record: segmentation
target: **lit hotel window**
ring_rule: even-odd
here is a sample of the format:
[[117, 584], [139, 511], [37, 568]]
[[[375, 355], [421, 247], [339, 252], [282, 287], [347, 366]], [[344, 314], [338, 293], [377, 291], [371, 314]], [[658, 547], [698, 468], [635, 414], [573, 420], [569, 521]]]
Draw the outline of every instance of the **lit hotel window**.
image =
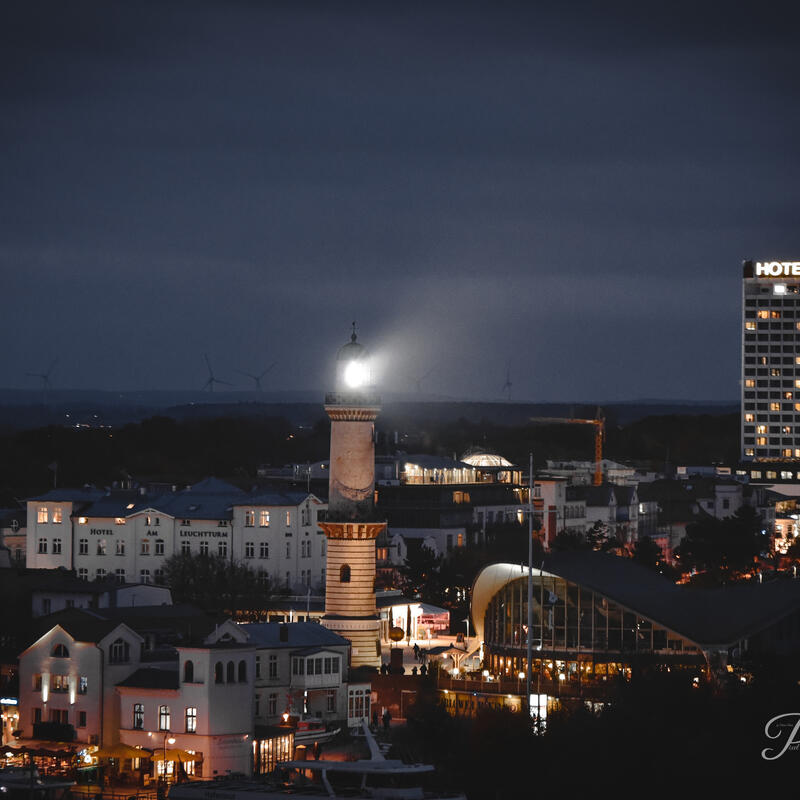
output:
[[764, 436], [760, 436], [762, 437], [757, 437], [756, 442], [757, 445], [761, 446], [765, 446], [767, 443], [767, 438]]
[[753, 379], [746, 379], [745, 382], [745, 387], [747, 388], [751, 388], [755, 387], [755, 380]]
[[770, 375], [774, 377], [777, 377], [781, 375], [781, 370], [777, 368], [772, 368], [770, 371]]
[[37, 512], [37, 523], [41, 524], [48, 522], [48, 512], [47, 507], [40, 507]]
[[125, 525], [126, 523], [126, 519], [124, 518], [115, 518], [115, 524], [118, 525]]
[[83, 517], [83, 516], [78, 518], [78, 523], [82, 525], [88, 524], [87, 523], [87, 517]]
[[776, 402], [773, 402], [769, 404], [770, 411], [779, 411], [780, 409], [780, 404]]
[[746, 330], [755, 330], [756, 328], [756, 323], [753, 321], [746, 321], [745, 326]]
[[62, 510], [60, 506], [56, 506], [53, 510], [53, 520], [52, 518], [53, 523], [59, 524], [62, 523]]
[[791, 400], [793, 397], [793, 393], [788, 391], [786, 392], [784, 392], [784, 399]]
[[783, 426], [781, 430], [783, 434], [791, 434], [791, 427], [789, 426]]
[[767, 310], [758, 310], [757, 315], [758, 319], [768, 319], [769, 317], [769, 311]]
[[767, 426], [765, 425], [758, 425], [756, 429], [756, 432], [760, 434], [766, 434], [767, 432]]
[[267, 509], [260, 511], [260, 527], [269, 527], [270, 523], [270, 511]]
[[746, 413], [748, 414], [745, 414], [745, 422], [754, 422], [754, 414], [750, 413]]
[[800, 458], [800, 448], [795, 448], [794, 453], [794, 457], [796, 458]]
[[777, 319], [781, 317], [781, 313], [782, 312], [774, 310], [770, 312], [770, 318], [775, 319]]
[[746, 448], [745, 451], [745, 455], [748, 456], [753, 456], [754, 454], [754, 449], [752, 448]]
[[783, 454], [783, 457], [788, 458], [792, 457], [792, 452], [791, 448], [786, 448], [782, 450]]

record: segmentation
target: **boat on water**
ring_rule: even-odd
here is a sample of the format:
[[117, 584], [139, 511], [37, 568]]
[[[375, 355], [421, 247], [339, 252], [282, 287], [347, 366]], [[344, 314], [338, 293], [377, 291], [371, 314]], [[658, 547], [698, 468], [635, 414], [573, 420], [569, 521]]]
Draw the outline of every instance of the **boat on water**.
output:
[[342, 728], [328, 729], [324, 721], [317, 718], [295, 718], [289, 717], [289, 723], [294, 727], [294, 739], [296, 745], [302, 744], [306, 745], [316, 743], [322, 744], [329, 741], [339, 734]]
[[233, 780], [195, 781], [173, 786], [169, 792], [169, 800], [285, 800], [286, 795], [337, 798], [374, 798], [378, 800], [467, 800], [463, 793], [427, 792], [421, 785], [425, 775], [435, 772], [434, 765], [417, 763], [409, 764], [397, 759], [388, 759], [381, 751], [366, 722], [361, 726], [370, 752], [370, 757], [354, 761], [304, 760], [282, 762], [277, 766], [286, 779], [270, 778], [264, 781]]
[[4, 800], [63, 800], [71, 789], [76, 782], [45, 777], [41, 777], [36, 768], [14, 767], [0, 768], [0, 797]]

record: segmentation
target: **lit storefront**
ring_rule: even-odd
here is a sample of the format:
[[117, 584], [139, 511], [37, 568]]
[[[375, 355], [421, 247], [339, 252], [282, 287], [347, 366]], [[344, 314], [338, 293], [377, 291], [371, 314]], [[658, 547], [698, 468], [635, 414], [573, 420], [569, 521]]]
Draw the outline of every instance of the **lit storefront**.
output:
[[256, 727], [256, 733], [253, 743], [253, 775], [266, 775], [272, 772], [278, 764], [291, 760], [294, 756], [294, 730], [285, 727], [273, 726], [260, 726]]

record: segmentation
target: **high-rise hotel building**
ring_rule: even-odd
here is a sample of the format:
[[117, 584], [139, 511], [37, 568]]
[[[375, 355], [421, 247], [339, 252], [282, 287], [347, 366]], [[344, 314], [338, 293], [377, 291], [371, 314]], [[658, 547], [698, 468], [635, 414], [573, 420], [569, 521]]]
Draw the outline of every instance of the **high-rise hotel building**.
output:
[[746, 261], [743, 266], [742, 370], [741, 381], [741, 457], [751, 480], [775, 481], [800, 480], [800, 262]]

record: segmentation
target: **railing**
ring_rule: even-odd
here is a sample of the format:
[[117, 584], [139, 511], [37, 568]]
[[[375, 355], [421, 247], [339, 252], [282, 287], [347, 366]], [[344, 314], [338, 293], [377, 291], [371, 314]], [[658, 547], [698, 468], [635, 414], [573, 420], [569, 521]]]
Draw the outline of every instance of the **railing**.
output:
[[[531, 689], [532, 693], [552, 696], [596, 698], [606, 696], [617, 681], [613, 677], [607, 681], [561, 680], [538, 679], [534, 674]], [[499, 695], [504, 694], [524, 696], [526, 688], [526, 679], [505, 679], [488, 681], [484, 680], [446, 678], [439, 676], [438, 689], [458, 692]]]

